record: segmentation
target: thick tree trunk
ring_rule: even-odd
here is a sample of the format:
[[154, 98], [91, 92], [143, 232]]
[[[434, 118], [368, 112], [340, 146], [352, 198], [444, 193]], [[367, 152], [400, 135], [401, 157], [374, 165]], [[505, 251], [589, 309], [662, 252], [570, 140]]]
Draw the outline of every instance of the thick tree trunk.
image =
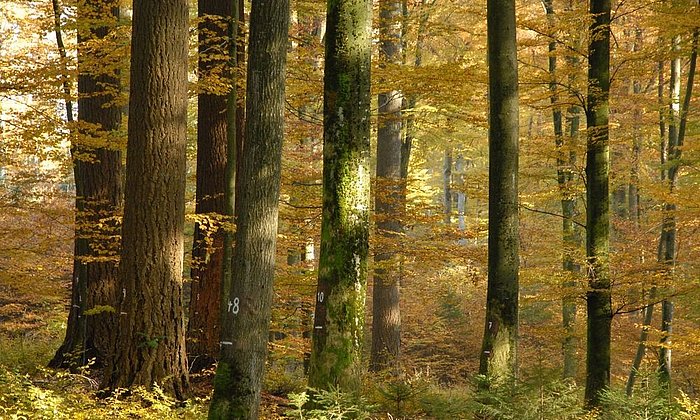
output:
[[191, 264], [191, 294], [187, 335], [187, 350], [191, 371], [196, 372], [212, 365], [219, 352], [219, 325], [220, 293], [223, 271], [223, 252], [224, 232], [221, 228], [222, 216], [226, 213], [225, 202], [225, 172], [227, 161], [227, 94], [207, 91], [208, 82], [216, 72], [227, 74], [232, 70], [225, 71], [228, 64], [227, 30], [233, 9], [232, 1], [212, 0], [199, 0], [198, 5], [199, 28], [198, 63], [200, 90], [198, 96], [196, 206], [195, 212], [198, 216], [195, 226]]
[[588, 132], [586, 162], [587, 192], [587, 232], [586, 251], [588, 263], [589, 290], [587, 294], [587, 369], [585, 398], [587, 407], [595, 407], [599, 405], [601, 392], [610, 386], [610, 354], [612, 313], [611, 300], [611, 285], [609, 269], [609, 128], [610, 42], [610, 0], [592, 0], [590, 4], [590, 14], [593, 20], [590, 28], [587, 111]]
[[[78, 119], [84, 127], [77, 135], [72, 144], [72, 150], [76, 191], [75, 248], [71, 304], [64, 342], [49, 363], [50, 367], [82, 366], [94, 358], [97, 366], [101, 366], [109, 352], [109, 343], [113, 330], [120, 226], [118, 221], [122, 200], [122, 163], [120, 146], [109, 138], [121, 123], [121, 112], [114, 102], [119, 87], [119, 75], [114, 73], [100, 73], [95, 61], [108, 58], [110, 50], [103, 41], [110, 33], [119, 16], [119, 10], [115, 1], [88, 1], [80, 4], [78, 11], [78, 21], [82, 23], [78, 36]], [[106, 16], [112, 21], [105, 27]]]
[[[403, 189], [401, 173], [402, 145], [401, 115], [402, 97], [399, 91], [393, 90], [378, 94], [377, 166], [375, 200], [376, 228], [377, 234], [380, 238], [375, 251], [375, 263], [373, 293], [372, 344], [371, 348], [370, 369], [377, 372], [386, 369], [398, 370], [401, 321], [399, 304], [400, 294], [400, 254], [397, 250], [397, 242], [403, 229], [401, 219], [401, 193]], [[402, 4], [400, 0], [381, 0], [380, 5], [380, 66], [388, 63], [401, 64], [401, 26]]]
[[254, 2], [251, 11], [247, 92], [246, 142], [242, 151], [236, 198], [236, 221], [235, 246], [233, 258], [233, 281], [222, 314], [221, 354], [215, 379], [214, 392], [209, 412], [209, 419], [258, 419], [263, 374], [267, 350], [273, 293], [281, 167], [281, 159], [284, 128], [286, 54], [289, 22], [289, 0], [276, 0], [265, 3]]
[[324, 97], [324, 131], [323, 212], [319, 271], [309, 376], [309, 386], [326, 389], [332, 386], [349, 389], [359, 386], [359, 374], [361, 367], [369, 229], [370, 149], [370, 69], [372, 4], [371, 0], [328, 0], [325, 54]]
[[167, 392], [181, 399], [186, 396], [188, 385], [182, 289], [184, 205], [186, 159], [188, 7], [186, 0], [143, 0], [134, 2], [131, 60], [131, 77], [125, 199], [122, 246], [118, 287], [118, 326], [114, 343], [114, 356], [107, 367], [104, 385], [111, 389], [135, 386], [152, 387], [156, 382]]
[[519, 124], [518, 101], [518, 82], [515, 13], [515, 2], [511, 0], [488, 0], [487, 7], [489, 78], [489, 200], [488, 283], [485, 324], [479, 372], [487, 378], [487, 385], [500, 385], [513, 379], [517, 374], [519, 275], [518, 170]]

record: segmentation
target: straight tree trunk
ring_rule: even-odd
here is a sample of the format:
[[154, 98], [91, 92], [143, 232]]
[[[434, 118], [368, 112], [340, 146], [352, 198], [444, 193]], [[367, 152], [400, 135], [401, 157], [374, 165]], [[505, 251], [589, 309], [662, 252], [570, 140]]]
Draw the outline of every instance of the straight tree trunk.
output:
[[[687, 116], [692, 96], [697, 59], [698, 41], [700, 30], [696, 27], [693, 37], [693, 50], [691, 54], [686, 90], [682, 106], [680, 102], [681, 67], [681, 60], [680, 56], [673, 59], [671, 66], [671, 121], [668, 128], [669, 137], [668, 142], [668, 177], [669, 192], [673, 195], [678, 183], [678, 175], [687, 122]], [[673, 323], [674, 306], [671, 298], [665, 298], [662, 303], [662, 322], [661, 327], [662, 335], [659, 352], [659, 378], [661, 386], [670, 391], [671, 385], [671, 339]], [[673, 203], [665, 203], [664, 208], [664, 218], [662, 235], [665, 234], [664, 259], [671, 280], [673, 281], [676, 258], [676, 251], [677, 229], [675, 212], [677, 206]], [[680, 36], [673, 38], [673, 48], [676, 54], [679, 49]]]
[[[401, 219], [402, 205], [400, 194], [403, 189], [401, 173], [402, 143], [401, 117], [402, 95], [397, 89], [378, 94], [377, 166], [375, 200], [376, 227], [377, 235], [381, 238], [375, 250], [375, 262], [373, 292], [372, 345], [371, 350], [370, 369], [375, 372], [390, 368], [397, 374], [400, 351], [401, 320], [399, 303], [400, 297], [400, 255], [395, 244], [403, 230]], [[402, 37], [401, 28], [402, 4], [400, 0], [382, 0], [379, 5], [380, 11], [380, 66], [401, 63], [402, 49], [401, 41]]]
[[610, 353], [612, 310], [611, 303], [611, 285], [609, 269], [609, 210], [610, 205], [609, 190], [609, 104], [610, 66], [610, 0], [590, 0], [590, 14], [593, 20], [589, 30], [588, 74], [587, 119], [588, 130], [586, 162], [587, 192], [587, 230], [586, 252], [588, 264], [589, 291], [587, 293], [587, 366], [585, 397], [587, 407], [592, 408], [600, 405], [601, 392], [610, 386]]
[[519, 123], [518, 100], [518, 73], [514, 0], [488, 0], [487, 5], [489, 83], [489, 188], [488, 281], [485, 324], [479, 372], [487, 378], [486, 386], [507, 384], [517, 376], [519, 274], [518, 171]]
[[131, 77], [125, 199], [122, 245], [118, 286], [118, 325], [113, 346], [114, 355], [107, 367], [104, 386], [110, 389], [138, 386], [150, 388], [156, 383], [177, 398], [185, 398], [188, 387], [182, 288], [184, 205], [186, 161], [188, 5], [186, 0], [138, 0], [134, 2], [131, 59]]
[[191, 293], [187, 334], [187, 350], [191, 371], [197, 372], [212, 365], [219, 353], [219, 328], [220, 294], [223, 271], [223, 257], [224, 233], [221, 227], [222, 215], [226, 214], [225, 197], [225, 174], [227, 162], [228, 97], [226, 93], [207, 91], [208, 82], [216, 72], [225, 74], [232, 73], [231, 68], [226, 69], [230, 50], [227, 40], [229, 33], [228, 27], [232, 14], [233, 2], [228, 0], [199, 0], [198, 5], [198, 15], [200, 19], [198, 31], [198, 67], [200, 82], [200, 91], [198, 95], [196, 205], [195, 212], [198, 216], [195, 226], [192, 252], [191, 273]]
[[[120, 87], [119, 73], [98, 72], [97, 60], [109, 59], [110, 48], [104, 41], [120, 16], [117, 1], [90, 1], [79, 3], [78, 17], [81, 27], [78, 37], [78, 118], [83, 128], [78, 131], [71, 146], [76, 187], [75, 248], [71, 303], [64, 342], [49, 363], [50, 367], [74, 367], [86, 365], [93, 358], [96, 366], [102, 366], [109, 352], [110, 339], [113, 332], [114, 310], [116, 303], [116, 285], [120, 228], [118, 221], [122, 202], [122, 156], [120, 148], [111, 137], [121, 124], [121, 111], [114, 101]], [[54, 0], [54, 6], [60, 17], [58, 2]]]
[[281, 167], [282, 146], [284, 134], [285, 79], [289, 18], [289, 0], [276, 0], [264, 3], [253, 2], [250, 19], [249, 57], [246, 105], [248, 116], [236, 195], [236, 219], [235, 248], [233, 254], [233, 281], [222, 312], [221, 353], [214, 382], [214, 392], [209, 412], [209, 419], [258, 419], [262, 381], [267, 350], [273, 293]]
[[328, 0], [327, 5], [327, 26], [325, 51], [324, 97], [323, 210], [319, 272], [309, 373], [309, 383], [311, 387], [326, 389], [332, 386], [349, 389], [358, 387], [361, 364], [365, 303], [369, 226], [370, 152], [370, 69], [372, 2], [368, 0]]
[[447, 146], [444, 151], [443, 166], [442, 177], [443, 175], [443, 222], [447, 225], [451, 225], [452, 209], [453, 205], [451, 184], [453, 159], [452, 156], [452, 146]]
[[[571, 290], [575, 284], [574, 278], [578, 275], [580, 268], [574, 258], [574, 254], [580, 246], [575, 230], [573, 219], [575, 211], [575, 195], [571, 193], [573, 178], [572, 168], [576, 165], [576, 155], [572, 148], [568, 155], [563, 149], [565, 145], [563, 115], [559, 99], [556, 48], [556, 41], [551, 40], [548, 47], [549, 55], [550, 88], [552, 109], [552, 117], [555, 139], [555, 144], [558, 150], [557, 157], [557, 181], [561, 196], [562, 218], [562, 235], [564, 250], [562, 257], [562, 267], [564, 271], [565, 279], [562, 285], [564, 292], [562, 300], [562, 320], [565, 336], [562, 344], [563, 362], [563, 377], [570, 380], [574, 380], [578, 371], [577, 343], [575, 332], [576, 304], [575, 299], [571, 294]], [[569, 142], [573, 143], [578, 135], [578, 108], [572, 111]], [[556, 16], [552, 0], [542, 0], [550, 26], [554, 27]]]

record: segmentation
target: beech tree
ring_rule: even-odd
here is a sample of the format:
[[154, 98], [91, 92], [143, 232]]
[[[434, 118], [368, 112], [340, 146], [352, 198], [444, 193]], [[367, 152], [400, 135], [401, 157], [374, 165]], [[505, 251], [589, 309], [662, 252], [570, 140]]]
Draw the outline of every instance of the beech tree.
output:
[[588, 408], [600, 405], [601, 392], [610, 386], [610, 354], [612, 314], [611, 285], [609, 266], [609, 165], [609, 125], [610, 53], [610, 23], [611, 9], [610, 0], [591, 0], [589, 12], [593, 20], [590, 27], [588, 62], [587, 127], [586, 171], [587, 189], [586, 249], [589, 289], [586, 294], [587, 306], [587, 344], [585, 401]]
[[[116, 0], [88, 0], [78, 3], [78, 20], [80, 27], [78, 35], [78, 130], [74, 134], [71, 145], [76, 194], [75, 240], [71, 299], [65, 339], [53, 358], [49, 363], [50, 367], [85, 366], [91, 358], [101, 367], [109, 351], [109, 343], [113, 328], [116, 300], [115, 285], [117, 276], [119, 226], [118, 219], [122, 202], [122, 147], [115, 133], [121, 123], [121, 111], [117, 103], [120, 88], [119, 75], [110, 46], [105, 40], [113, 30], [119, 17], [119, 10]], [[54, 11], [57, 16], [56, 27], [57, 38], [62, 45], [60, 22], [61, 9], [57, 0], [53, 0]]]
[[[377, 245], [374, 258], [375, 266], [373, 279], [372, 322], [372, 340], [370, 369], [377, 371], [387, 368], [397, 368], [400, 349], [400, 329], [401, 323], [399, 302], [400, 292], [400, 255], [391, 241], [396, 240], [402, 231], [401, 210], [403, 203], [400, 196], [403, 189], [401, 172], [402, 144], [401, 118], [402, 96], [398, 90], [391, 90], [378, 94], [378, 105], [379, 115], [377, 135], [377, 176], [375, 198], [376, 225], [377, 233], [382, 239]], [[401, 27], [402, 5], [400, 1], [389, 0], [380, 2], [380, 65], [400, 64], [402, 56], [401, 35]]]
[[325, 50], [324, 99], [323, 194], [323, 211], [317, 292], [309, 374], [309, 386], [326, 389], [333, 386], [348, 388], [357, 387], [362, 351], [369, 230], [370, 146], [370, 74], [372, 2], [368, 0], [328, 0], [327, 5], [327, 22]]
[[186, 0], [136, 0], [133, 7], [130, 92], [125, 197], [120, 274], [116, 290], [119, 302], [117, 308], [118, 324], [113, 343], [114, 355], [107, 366], [103, 386], [112, 389], [140, 385], [149, 388], [155, 383], [178, 398], [185, 398], [188, 387], [188, 374], [185, 350], [185, 332], [182, 291], [184, 205], [186, 157], [188, 5]]
[[289, 17], [289, 4], [287, 0], [265, 2], [254, 2], [251, 9], [247, 80], [245, 143], [242, 150], [236, 197], [236, 220], [235, 246], [233, 254], [233, 280], [222, 307], [221, 353], [214, 382], [214, 392], [209, 411], [209, 419], [258, 419], [261, 389], [267, 351], [273, 293], [281, 168], [281, 158], [284, 133], [285, 78]]
[[518, 72], [514, 0], [488, 0], [487, 7], [489, 85], [489, 196], [488, 245], [488, 282], [485, 325], [479, 373], [486, 376], [487, 384], [497, 385], [516, 377], [516, 360], [518, 338], [519, 258], [518, 183], [519, 125], [518, 96]]

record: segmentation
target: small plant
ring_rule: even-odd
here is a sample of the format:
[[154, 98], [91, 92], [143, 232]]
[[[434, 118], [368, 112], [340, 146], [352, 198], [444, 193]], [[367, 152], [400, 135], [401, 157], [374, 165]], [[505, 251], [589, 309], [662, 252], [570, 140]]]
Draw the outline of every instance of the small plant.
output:
[[292, 418], [302, 420], [334, 420], [357, 419], [366, 419], [370, 417], [370, 413], [373, 408], [362, 395], [349, 392], [344, 392], [336, 388], [327, 390], [308, 389], [302, 393], [294, 394], [290, 394], [289, 398], [294, 409], [286, 414]]

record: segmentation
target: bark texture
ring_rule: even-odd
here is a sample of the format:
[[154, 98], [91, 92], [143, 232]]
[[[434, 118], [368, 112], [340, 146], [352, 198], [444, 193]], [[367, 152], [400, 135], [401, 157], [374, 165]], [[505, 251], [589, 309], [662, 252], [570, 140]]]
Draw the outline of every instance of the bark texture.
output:
[[156, 382], [167, 392], [184, 399], [188, 386], [182, 289], [184, 206], [186, 149], [188, 8], [186, 0], [141, 0], [134, 3], [131, 60], [131, 79], [124, 216], [120, 272], [117, 291], [118, 299], [118, 326], [114, 343], [114, 356], [107, 367], [104, 385], [111, 389], [135, 386], [152, 387]]
[[226, 77], [231, 72], [228, 66], [228, 29], [233, 7], [233, 1], [213, 0], [200, 0], [198, 4], [199, 30], [198, 67], [201, 90], [198, 95], [196, 204], [195, 213], [199, 216], [195, 225], [191, 269], [191, 294], [187, 335], [187, 351], [191, 370], [196, 372], [211, 365], [217, 357], [219, 350], [219, 328], [220, 294], [223, 271], [223, 253], [224, 233], [221, 227], [222, 215], [226, 214], [225, 199], [225, 173], [227, 161], [228, 97], [226, 93], [208, 91], [209, 81], [216, 77]]
[[518, 170], [519, 124], [518, 101], [518, 83], [515, 14], [515, 0], [488, 0], [487, 10], [489, 78], [489, 188], [488, 283], [485, 324], [479, 373], [486, 376], [487, 384], [497, 386], [513, 379], [517, 373], [519, 275]]
[[105, 70], [97, 64], [100, 60], [113, 61], [115, 57], [109, 57], [110, 49], [102, 40], [109, 35], [119, 16], [117, 1], [91, 1], [79, 2], [78, 17], [82, 27], [78, 34], [78, 114], [79, 126], [71, 146], [76, 187], [75, 245], [71, 302], [64, 342], [49, 363], [50, 367], [80, 367], [95, 359], [95, 366], [102, 366], [109, 353], [109, 342], [114, 329], [116, 298], [116, 286], [120, 228], [119, 217], [123, 198], [121, 145], [114, 134], [121, 124], [121, 111], [115, 102], [120, 86], [117, 70]]
[[370, 152], [370, 67], [372, 2], [368, 0], [329, 0], [327, 4], [327, 26], [325, 50], [324, 99], [323, 208], [319, 270], [309, 375], [309, 382], [312, 387], [327, 389], [332, 386], [348, 389], [359, 386], [358, 375], [361, 363], [367, 270], [369, 224]]
[[261, 389], [267, 350], [273, 293], [281, 167], [281, 159], [284, 128], [286, 54], [289, 22], [289, 0], [253, 2], [250, 18], [249, 59], [246, 104], [248, 115], [236, 195], [236, 220], [235, 247], [233, 255], [233, 280], [222, 311], [221, 353], [214, 382], [214, 392], [209, 412], [209, 419], [258, 419]]
[[[401, 219], [403, 180], [401, 172], [402, 148], [401, 114], [402, 96], [398, 90], [391, 90], [378, 94], [378, 105], [379, 113], [377, 139], [377, 157], [375, 203], [376, 229], [379, 239], [374, 255], [375, 266], [373, 280], [372, 342], [370, 364], [370, 370], [377, 371], [389, 369], [397, 372], [400, 352], [400, 340], [401, 320], [399, 303], [400, 299], [400, 279], [401, 275], [400, 254], [397, 250], [399, 236], [403, 229]], [[380, 3], [380, 65], [401, 64], [401, 30], [402, 2], [395, 0], [385, 0]]]
[[609, 126], [610, 46], [610, 0], [591, 0], [589, 11], [593, 19], [590, 29], [587, 108], [587, 121], [588, 129], [586, 163], [587, 191], [587, 234], [586, 253], [587, 257], [589, 290], [587, 294], [587, 347], [585, 400], [588, 407], [599, 406], [601, 392], [610, 386], [610, 353], [612, 310], [611, 305], [611, 285], [609, 269], [609, 213], [610, 209], [609, 186]]

